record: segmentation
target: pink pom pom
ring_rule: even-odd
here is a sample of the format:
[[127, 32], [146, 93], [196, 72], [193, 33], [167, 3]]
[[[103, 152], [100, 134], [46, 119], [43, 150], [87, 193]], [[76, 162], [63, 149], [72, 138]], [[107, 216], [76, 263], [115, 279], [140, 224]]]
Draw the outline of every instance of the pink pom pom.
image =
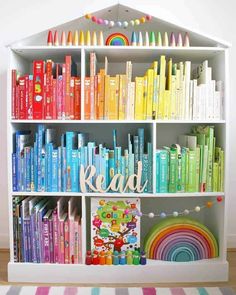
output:
[[152, 16], [150, 15], [146, 15], [146, 20], [150, 21], [152, 18]]
[[99, 24], [103, 24], [103, 19], [99, 18], [98, 20], [97, 18], [97, 23]]
[[97, 18], [94, 16], [92, 16], [92, 20], [93, 22], [97, 22]]
[[129, 209], [125, 209], [124, 212], [125, 215], [128, 215], [129, 213]]

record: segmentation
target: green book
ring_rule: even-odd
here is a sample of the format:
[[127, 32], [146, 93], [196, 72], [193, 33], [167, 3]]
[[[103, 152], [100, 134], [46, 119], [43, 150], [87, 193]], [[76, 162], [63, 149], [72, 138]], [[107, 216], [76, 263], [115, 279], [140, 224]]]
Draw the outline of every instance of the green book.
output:
[[213, 168], [213, 192], [217, 192], [218, 190], [218, 186], [219, 170], [219, 163], [215, 162], [214, 161]]
[[200, 190], [201, 192], [201, 188], [203, 181], [202, 182], [203, 176], [203, 169], [204, 155], [205, 139], [205, 134], [197, 134], [197, 144], [199, 145], [200, 149], [200, 172], [199, 176]]
[[189, 169], [188, 173], [189, 177], [188, 182], [188, 192], [196, 192], [196, 150], [189, 150]]
[[177, 148], [171, 147], [169, 151], [169, 171], [169, 193], [176, 193], [177, 189], [177, 154]]
[[205, 192], [206, 190], [206, 184], [207, 172], [208, 156], [208, 145], [205, 145], [204, 147], [203, 160], [202, 173], [202, 177], [200, 185], [200, 192]]
[[188, 154], [187, 148], [183, 147], [181, 149], [181, 191], [184, 192], [186, 191], [186, 170], [187, 156], [187, 152]]
[[200, 177], [200, 147], [199, 145], [196, 149], [196, 184], [195, 191], [197, 192], [199, 191]]
[[214, 128], [215, 127], [211, 126], [206, 127], [208, 128], [207, 142], [208, 146], [208, 155], [207, 172], [206, 187], [206, 191], [209, 192], [213, 191], [212, 190], [213, 174], [213, 164], [214, 146]]
[[224, 167], [224, 161], [225, 155], [224, 157], [224, 152], [222, 149], [220, 152], [220, 174], [219, 189], [220, 192], [224, 192], [224, 170], [225, 172]]

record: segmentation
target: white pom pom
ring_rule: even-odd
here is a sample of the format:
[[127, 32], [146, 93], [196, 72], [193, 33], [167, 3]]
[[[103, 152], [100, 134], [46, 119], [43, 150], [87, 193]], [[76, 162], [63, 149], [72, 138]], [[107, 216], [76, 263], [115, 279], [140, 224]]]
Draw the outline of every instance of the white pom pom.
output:
[[185, 209], [184, 212], [185, 215], [188, 215], [190, 213], [188, 209]]
[[148, 215], [149, 218], [154, 218], [154, 216], [155, 216], [153, 212], [150, 212]]
[[195, 212], [200, 212], [201, 208], [198, 206], [195, 207]]
[[174, 211], [173, 214], [174, 217], [177, 217], [179, 215], [177, 211]]

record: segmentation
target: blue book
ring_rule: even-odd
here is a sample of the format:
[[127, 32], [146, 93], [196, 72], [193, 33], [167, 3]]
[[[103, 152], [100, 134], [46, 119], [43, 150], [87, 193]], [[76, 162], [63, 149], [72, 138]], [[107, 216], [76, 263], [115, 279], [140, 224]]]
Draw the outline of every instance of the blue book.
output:
[[61, 160], [62, 168], [61, 167], [62, 174], [62, 192], [66, 192], [67, 175], [66, 172], [66, 147], [62, 147], [62, 162]]
[[51, 143], [47, 143], [45, 147], [46, 149], [46, 173], [47, 171], [46, 180], [46, 191], [51, 192], [52, 192], [52, 160], [53, 144]]
[[76, 133], [68, 131], [67, 133], [66, 131], [66, 191], [69, 192], [71, 191], [71, 165], [72, 153], [73, 145], [75, 134]]
[[138, 169], [139, 153], [139, 138], [138, 136], [134, 136], [133, 140], [134, 138], [134, 173], [137, 174]]
[[30, 154], [30, 169], [31, 175], [30, 179], [31, 177], [31, 182], [30, 187], [31, 191], [32, 191], [36, 190], [33, 188], [35, 188], [34, 179], [34, 149], [35, 148], [31, 147]]
[[89, 137], [88, 133], [78, 133], [78, 149], [86, 145], [87, 145]]
[[124, 176], [124, 180], [123, 185], [127, 184], [126, 183], [125, 179], [126, 180], [125, 174], [126, 176], [126, 161], [125, 156], [123, 156], [121, 157], [122, 161], [121, 159], [122, 164], [121, 167], [122, 165], [122, 170], [121, 174]]
[[51, 184], [51, 191], [54, 192], [58, 192], [58, 151], [57, 149], [53, 149], [52, 152], [52, 167]]
[[[143, 186], [148, 179], [148, 154], [143, 154], [143, 167], [142, 180], [142, 184]], [[144, 193], [148, 192], [148, 182], [144, 190]]]
[[36, 132], [35, 136], [34, 149], [34, 191], [38, 191], [38, 171], [37, 173], [38, 165], [38, 144], [37, 146], [38, 139], [38, 135]]
[[38, 184], [37, 182], [38, 188], [37, 186], [37, 191], [42, 191], [42, 155], [44, 140], [43, 142], [44, 132], [44, 125], [40, 124], [38, 126], [38, 132], [37, 149], [38, 149], [37, 154], [37, 165], [38, 163], [37, 172], [37, 178]]
[[124, 150], [125, 164], [125, 179], [127, 182], [127, 180], [129, 176], [129, 154], [128, 149], [126, 149]]
[[79, 176], [78, 178], [79, 174], [78, 167], [79, 169], [78, 162], [78, 150], [76, 149], [77, 150], [72, 150], [72, 154], [71, 169], [71, 191], [74, 192], [78, 192], [79, 188], [78, 190]]
[[31, 148], [29, 147], [25, 147], [24, 150], [24, 185], [25, 191], [26, 191], [30, 192], [31, 190], [31, 158]]
[[106, 149], [105, 156], [105, 161], [106, 169], [105, 167], [106, 175], [106, 179], [105, 177], [106, 183], [106, 189], [109, 185], [109, 151], [110, 150]]
[[80, 173], [81, 159], [81, 148], [79, 148], [78, 153], [78, 192], [82, 191], [81, 190], [80, 185]]
[[61, 192], [62, 190], [62, 148], [60, 145], [58, 148], [58, 181], [57, 179], [58, 185], [58, 192]]
[[[134, 154], [132, 153], [130, 154], [129, 155], [129, 176], [133, 174], [134, 174]], [[129, 192], [132, 192], [130, 189]]]
[[109, 171], [108, 176], [109, 174], [109, 180], [108, 178], [109, 184], [114, 176], [115, 166], [114, 151], [115, 150], [109, 150], [108, 155], [109, 155], [108, 164], [108, 169]]
[[116, 147], [115, 150], [115, 174], [121, 174], [121, 147]]
[[139, 161], [142, 161], [143, 160], [144, 148], [144, 130], [143, 128], [139, 128], [138, 131], [138, 136], [139, 152]]
[[100, 169], [100, 174], [104, 176], [104, 181], [102, 185], [102, 189], [105, 190], [106, 188], [107, 179], [105, 178], [107, 177], [106, 168], [107, 164], [106, 166], [106, 150], [105, 146], [102, 150], [102, 152], [100, 160], [101, 162], [100, 167], [101, 171]]
[[16, 153], [12, 153], [12, 189], [13, 191], [17, 191], [17, 180], [16, 165]]
[[117, 131], [114, 129], [112, 133], [113, 138], [113, 142], [114, 156], [115, 165], [114, 170], [114, 175], [117, 174], [117, 156], [116, 152], [117, 142]]

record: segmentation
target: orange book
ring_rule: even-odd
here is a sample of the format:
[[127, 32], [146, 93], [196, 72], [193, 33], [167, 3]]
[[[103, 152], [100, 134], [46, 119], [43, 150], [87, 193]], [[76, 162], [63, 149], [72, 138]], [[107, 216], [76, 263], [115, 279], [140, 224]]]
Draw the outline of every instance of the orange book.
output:
[[98, 75], [95, 75], [94, 78], [94, 119], [98, 119], [98, 115], [97, 117], [98, 111], [97, 112], [98, 105]]
[[90, 115], [91, 111], [90, 104], [90, 77], [85, 77], [84, 92], [84, 112], [85, 120], [90, 120]]
[[74, 119], [76, 120], [80, 120], [81, 118], [81, 81], [80, 77], [75, 77], [75, 81], [74, 96]]
[[96, 54], [93, 52], [91, 52], [90, 55], [90, 119], [94, 119], [95, 117], [95, 84], [96, 66]]
[[119, 120], [125, 120], [126, 109], [127, 105], [126, 106], [127, 102], [127, 76], [125, 75], [120, 75], [119, 78]]
[[74, 97], [75, 81], [75, 77], [71, 77], [70, 84], [70, 119], [72, 119], [73, 121], [74, 117], [74, 103], [75, 105], [74, 99], [75, 101]]
[[65, 59], [65, 115], [66, 119], [69, 119], [70, 117], [70, 91], [71, 73], [71, 56], [66, 56]]
[[106, 97], [105, 101], [106, 105], [106, 118], [109, 120], [117, 120], [118, 118], [118, 103], [119, 81], [119, 75], [117, 75], [114, 77], [107, 76], [107, 78], [104, 82], [108, 85], [105, 85], [105, 91], [109, 93], [106, 93]]

